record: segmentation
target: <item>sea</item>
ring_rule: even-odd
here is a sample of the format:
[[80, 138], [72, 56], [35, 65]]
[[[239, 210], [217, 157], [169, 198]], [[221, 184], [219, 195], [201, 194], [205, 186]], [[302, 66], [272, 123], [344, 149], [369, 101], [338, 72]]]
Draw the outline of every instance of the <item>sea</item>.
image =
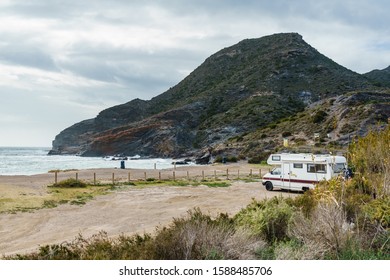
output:
[[[113, 157], [82, 157], [74, 155], [47, 155], [51, 148], [45, 147], [0, 147], [0, 175], [30, 175], [46, 173], [51, 170], [87, 169], [98, 168], [120, 168], [121, 160], [113, 160]], [[125, 168], [150, 169], [163, 169], [172, 167], [172, 159], [168, 158], [142, 158], [136, 155], [125, 160]]]

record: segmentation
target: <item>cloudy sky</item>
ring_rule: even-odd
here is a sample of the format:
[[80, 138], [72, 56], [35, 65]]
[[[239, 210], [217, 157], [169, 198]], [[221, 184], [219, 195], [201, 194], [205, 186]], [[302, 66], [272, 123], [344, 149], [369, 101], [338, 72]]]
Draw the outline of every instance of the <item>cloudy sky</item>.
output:
[[163, 92], [180, 81], [209, 56], [222, 48], [232, 45], [246, 38], [256, 38], [280, 32], [298, 32], [312, 46], [338, 63], [358, 73], [363, 73], [376, 69], [383, 69], [390, 65], [390, 2], [386, 0], [329, 0], [303, 1], [273, 0], [158, 0], [152, 1], [142, 0], [30, 0], [0, 0], [0, 146], [51, 146], [51, 142], [60, 131], [76, 122], [96, 116], [102, 109], [138, 98], [147, 100]]

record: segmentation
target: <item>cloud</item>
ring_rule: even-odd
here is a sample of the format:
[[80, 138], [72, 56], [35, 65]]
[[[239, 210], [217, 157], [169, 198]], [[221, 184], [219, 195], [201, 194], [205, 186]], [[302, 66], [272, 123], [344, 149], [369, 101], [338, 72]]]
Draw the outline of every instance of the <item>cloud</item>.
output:
[[55, 64], [51, 56], [45, 52], [35, 46], [17, 45], [10, 45], [6, 46], [0, 46], [0, 61], [7, 64], [14, 65], [19, 65], [48, 70], [57, 71]]
[[[247, 38], [255, 38], [279, 32], [299, 32], [308, 43], [338, 63], [360, 73], [367, 72], [375, 68], [382, 69], [390, 65], [390, 24], [387, 14], [390, 4], [386, 1], [348, 0], [344, 1], [326, 0], [311, 1], [307, 0], [292, 1], [284, 0], [267, 1], [203, 0], [196, 1], [166, 0], [146, 1], [142, 0], [82, 1], [38, 0], [32, 1], [12, 0], [1, 0], [0, 6], [0, 96], [4, 102], [0, 103], [0, 112], [6, 115], [0, 125], [0, 131], [12, 126], [21, 128], [26, 125], [26, 119], [16, 117], [30, 115], [31, 126], [42, 132], [42, 122], [47, 128], [45, 135], [51, 134], [45, 145], [61, 130], [75, 122], [94, 117], [101, 110], [113, 105], [123, 103], [135, 98], [149, 99], [176, 84], [203, 62], [207, 57], [221, 49]], [[7, 137], [11, 143], [14, 134], [10, 132], [0, 140], [1, 146]]]

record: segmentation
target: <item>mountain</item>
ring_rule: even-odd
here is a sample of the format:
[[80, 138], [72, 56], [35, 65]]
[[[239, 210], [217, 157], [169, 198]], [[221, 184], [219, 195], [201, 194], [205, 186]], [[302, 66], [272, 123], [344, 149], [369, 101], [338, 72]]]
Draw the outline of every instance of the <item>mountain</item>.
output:
[[382, 70], [374, 70], [363, 75], [377, 85], [380, 86], [390, 87], [390, 66]]
[[[199, 155], [207, 151], [221, 153], [229, 150], [229, 139], [242, 138], [246, 135], [253, 135], [273, 124], [306, 111], [319, 102], [333, 98], [337, 98], [350, 92], [369, 91], [373, 94], [377, 89], [370, 78], [351, 71], [329, 59], [305, 42], [300, 34], [294, 33], [282, 33], [255, 39], [246, 39], [230, 47], [223, 49], [209, 57], [189, 75], [178, 84], [165, 92], [147, 101], [136, 99], [124, 104], [112, 107], [100, 112], [96, 118], [80, 122], [64, 130], [56, 136], [50, 154], [80, 154], [86, 156], [100, 156], [117, 154], [136, 155], [156, 157], [179, 157]], [[237, 154], [242, 153], [247, 148], [239, 145], [233, 152]]]

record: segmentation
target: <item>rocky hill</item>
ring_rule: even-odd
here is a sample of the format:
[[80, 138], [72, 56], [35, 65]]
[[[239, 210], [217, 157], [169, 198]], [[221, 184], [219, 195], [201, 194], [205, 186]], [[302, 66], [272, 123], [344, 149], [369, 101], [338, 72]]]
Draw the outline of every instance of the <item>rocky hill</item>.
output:
[[[224, 143], [216, 146], [215, 150], [228, 154], [238, 155], [242, 154], [251, 159], [260, 161], [266, 158], [267, 154], [279, 150], [283, 150], [291, 152], [332, 152], [343, 151], [350, 142], [357, 136], [365, 136], [370, 129], [383, 129], [387, 126], [390, 115], [390, 89], [380, 89], [382, 90], [353, 91], [337, 96], [326, 98], [313, 103], [303, 111], [269, 124], [266, 126], [244, 135], [231, 138]], [[282, 146], [286, 143], [286, 147]]]
[[382, 70], [373, 70], [363, 75], [370, 80], [375, 84], [379, 86], [381, 86], [390, 87], [390, 66]]
[[[388, 92], [384, 91], [372, 77], [358, 74], [343, 67], [323, 55], [304, 41], [300, 35], [295, 33], [284, 33], [253, 39], [244, 40], [233, 46], [223, 49], [211, 56], [180, 83], [161, 94], [148, 101], [138, 99], [102, 111], [96, 118], [80, 122], [62, 131], [54, 140], [51, 154], [79, 154], [87, 156], [98, 156], [118, 154], [165, 157], [179, 157], [200, 155], [206, 151], [211, 151], [215, 154], [232, 152], [236, 155], [249, 155], [255, 150], [274, 149], [280, 146], [275, 133], [268, 133], [265, 138], [262, 133], [276, 124], [290, 120], [289, 131], [292, 135], [301, 132], [313, 130], [319, 129], [298, 126], [299, 120], [306, 120], [309, 115], [316, 114], [317, 106], [333, 102], [332, 111], [324, 111], [323, 121], [330, 122], [334, 112], [338, 112], [338, 105], [348, 107], [348, 96], [370, 96], [368, 100], [364, 97], [363, 104], [372, 104], [371, 97], [385, 96], [374, 101], [375, 106], [384, 105], [382, 121], [389, 116], [388, 107]], [[366, 120], [354, 123], [352, 132], [341, 129], [340, 125], [344, 123], [343, 117], [338, 116], [339, 125], [327, 128], [325, 132], [333, 132], [340, 138], [353, 135], [360, 125], [367, 127]], [[274, 141], [274, 145], [264, 145], [265, 141]], [[258, 145], [256, 149], [248, 149], [254, 145]]]

